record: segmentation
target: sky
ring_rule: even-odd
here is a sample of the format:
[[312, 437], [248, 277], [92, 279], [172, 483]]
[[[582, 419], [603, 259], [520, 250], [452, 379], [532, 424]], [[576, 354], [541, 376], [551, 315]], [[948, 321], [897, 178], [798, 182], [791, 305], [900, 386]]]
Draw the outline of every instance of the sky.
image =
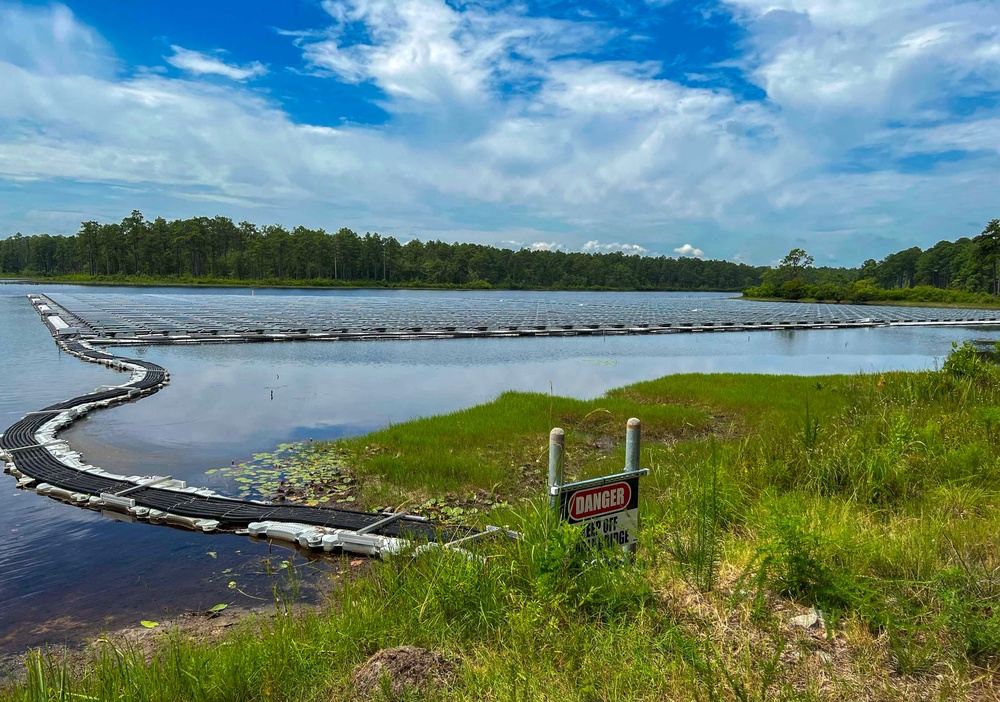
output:
[[378, 232], [405, 241], [415, 238], [570, 251], [615, 251], [772, 264], [794, 247], [805, 248], [819, 264], [855, 266], [903, 248], [976, 235], [1000, 212], [1000, 2], [996, 0], [478, 0], [276, 0], [137, 2], [82, 0], [62, 4], [0, 1], [0, 236], [22, 233], [74, 234], [82, 220], [118, 221], [137, 208], [149, 218], [226, 215], [238, 221]]

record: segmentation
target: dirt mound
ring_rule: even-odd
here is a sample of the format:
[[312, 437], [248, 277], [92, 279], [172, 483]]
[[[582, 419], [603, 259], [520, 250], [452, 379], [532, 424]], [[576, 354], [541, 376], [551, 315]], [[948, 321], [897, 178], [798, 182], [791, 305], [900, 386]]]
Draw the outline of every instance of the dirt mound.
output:
[[356, 671], [352, 677], [356, 694], [363, 699], [383, 690], [383, 684], [387, 684], [393, 696], [402, 696], [407, 689], [411, 691], [425, 691], [431, 688], [449, 684], [455, 677], [455, 666], [443, 656], [428, 649], [411, 646], [405, 646], [397, 648], [384, 649], [376, 653]]

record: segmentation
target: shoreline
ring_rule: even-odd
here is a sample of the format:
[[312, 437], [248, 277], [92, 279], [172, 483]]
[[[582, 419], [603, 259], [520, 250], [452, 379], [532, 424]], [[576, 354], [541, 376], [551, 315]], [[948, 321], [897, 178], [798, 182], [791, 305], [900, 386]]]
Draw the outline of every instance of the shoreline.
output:
[[[0, 686], [0, 700], [13, 700], [26, 687], [100, 698], [126, 684], [134, 699], [155, 698], [157, 690], [188, 690], [190, 698], [237, 680], [268, 681], [303, 698], [350, 700], [356, 693], [352, 673], [374, 653], [400, 646], [429, 646], [452, 659], [459, 673], [445, 699], [516, 699], [512, 687], [537, 699], [565, 697], [582, 683], [629, 700], [707, 698], [714, 684], [758, 685], [761, 666], [772, 665], [774, 686], [815, 689], [823, 699], [846, 699], [863, 690], [879, 692], [872, 699], [915, 698], [933, 688], [950, 699], [991, 689], [1000, 643], [989, 637], [999, 624], [976, 592], [978, 579], [961, 580], [962, 564], [985, 553], [1000, 520], [995, 485], [1000, 466], [969, 461], [970, 452], [987, 457], [999, 438], [980, 424], [1000, 388], [1000, 370], [959, 350], [937, 371], [821, 376], [706, 374], [670, 376], [618, 388], [590, 401], [514, 391], [471, 409], [406, 422], [358, 437], [319, 445], [317, 458], [344, 461], [361, 503], [420, 503], [424, 510], [459, 516], [473, 524], [506, 523], [525, 534], [525, 541], [484, 543], [481, 561], [436, 550], [350, 566], [319, 606], [285, 605], [250, 616], [234, 609], [224, 631], [141, 632], [132, 626], [93, 647], [81, 646], [65, 665], [58, 656], [29, 661], [25, 679]], [[572, 534], [546, 527], [540, 502], [546, 476], [542, 447], [552, 424], [566, 429], [566, 478], [573, 481], [610, 473], [625, 459], [621, 429], [627, 416], [642, 417], [643, 461], [652, 471], [642, 484], [642, 533], [638, 559], [630, 564], [572, 559]], [[918, 603], [927, 613], [913, 632], [885, 631]], [[543, 653], [552, 649], [583, 652], [565, 667], [552, 671]], [[256, 684], [242, 699], [265, 700], [270, 688]], [[728, 671], [726, 679], [705, 676], [705, 662]], [[490, 504], [468, 498], [476, 488], [490, 492]], [[920, 646], [921, 659], [910, 659], [900, 646]], [[917, 566], [927, 573], [916, 582], [904, 575]], [[621, 668], [621, 651], [631, 652], [634, 665]], [[697, 559], [704, 548], [712, 549], [708, 567]], [[129, 648], [128, 637], [139, 635], [146, 643]], [[513, 679], [507, 659], [522, 661]], [[200, 625], [200, 614], [179, 617]], [[866, 461], [882, 460], [876, 473]]]
[[970, 303], [936, 302], [904, 301], [895, 300], [877, 301], [840, 301], [809, 299], [811, 298], [793, 300], [784, 298], [763, 298], [743, 296], [732, 298], [745, 301], [802, 304], [852, 305], [865, 306], [912, 307], [952, 309], [984, 309], [991, 310], [1000, 309], [1000, 302], [994, 303]]
[[535, 287], [524, 286], [511, 287], [447, 284], [388, 284], [382, 285], [369, 281], [354, 283], [343, 281], [334, 281], [328, 284], [315, 284], [267, 282], [213, 280], [184, 282], [167, 279], [156, 281], [102, 280], [98, 279], [82, 280], [72, 278], [50, 277], [9, 279], [0, 277], [0, 284], [9, 283], [36, 285], [67, 285], [125, 287], [171, 287], [201, 289], [271, 289], [294, 290], [369, 290], [422, 291], [491, 292], [612, 292], [649, 293], [730, 293], [738, 296], [741, 291], [732, 289], [700, 288], [696, 289], [682, 288], [618, 288], [602, 287], [580, 288]]
[[189, 281], [163, 280], [83, 280], [59, 277], [19, 278], [6, 278], [0, 275], [0, 284], [46, 285], [76, 285], [89, 287], [178, 288], [194, 289], [287, 290], [320, 290], [401, 291], [481, 292], [624, 293], [705, 293], [732, 294], [730, 299], [755, 302], [899, 307], [1000, 310], [1000, 301], [990, 303], [883, 300], [866, 301], [770, 298], [744, 296], [739, 290], [714, 288], [618, 288], [600, 287], [578, 288], [540, 287], [506, 287], [446, 284], [379, 284], [368, 281], [355, 283], [343, 281], [333, 281], [327, 284], [231, 281], [223, 280]]

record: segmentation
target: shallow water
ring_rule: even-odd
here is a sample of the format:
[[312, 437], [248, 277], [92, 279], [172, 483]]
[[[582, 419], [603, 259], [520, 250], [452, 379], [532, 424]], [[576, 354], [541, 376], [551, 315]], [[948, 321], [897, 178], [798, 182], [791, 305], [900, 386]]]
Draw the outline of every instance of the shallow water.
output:
[[[957, 339], [1000, 339], [1000, 330], [965, 328], [879, 328], [870, 329], [638, 336], [229, 345], [119, 349], [166, 366], [172, 382], [161, 391], [138, 402], [92, 415], [63, 434], [91, 462], [113, 471], [166, 474], [220, 489], [229, 487], [219, 475], [205, 476], [204, 471], [296, 439], [326, 439], [361, 433], [418, 416], [450, 411], [489, 400], [508, 388], [592, 398], [613, 387], [679, 372], [743, 372], [821, 374], [935, 367]], [[72, 639], [101, 627], [127, 624], [222, 603], [257, 604], [228, 587], [235, 580], [243, 592], [267, 599], [275, 579], [261, 574], [269, 546], [231, 535], [203, 535], [151, 525], [113, 522], [96, 514], [17, 490], [11, 477], [0, 478], [0, 619], [0, 651]], [[27, 412], [109, 382], [121, 382], [124, 376], [60, 353], [24, 297], [29, 292], [72, 291], [78, 298], [110, 289], [55, 286], [0, 285], [0, 427], [5, 427]], [[438, 294], [367, 291], [311, 291], [305, 294], [352, 297]], [[674, 304], [694, 307], [720, 295], [672, 294]], [[140, 296], [157, 290], [114, 288], [114, 292]], [[584, 300], [613, 293], [561, 293]], [[260, 294], [299, 295], [300, 291], [256, 291]], [[288, 558], [288, 552], [275, 548], [272, 559]], [[240, 295], [243, 291], [219, 290], [209, 294]], [[183, 289], [169, 289], [171, 295], [189, 294]]]

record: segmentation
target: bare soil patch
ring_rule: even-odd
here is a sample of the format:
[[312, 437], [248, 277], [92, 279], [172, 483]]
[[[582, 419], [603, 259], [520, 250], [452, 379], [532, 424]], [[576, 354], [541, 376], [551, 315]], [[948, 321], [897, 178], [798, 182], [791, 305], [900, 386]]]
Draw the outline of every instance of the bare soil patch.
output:
[[361, 699], [367, 699], [380, 692], [388, 692], [395, 697], [400, 697], [408, 692], [425, 692], [433, 688], [449, 684], [456, 676], [454, 664], [442, 655], [429, 649], [412, 646], [404, 646], [380, 650], [361, 666], [352, 677], [356, 695]]

